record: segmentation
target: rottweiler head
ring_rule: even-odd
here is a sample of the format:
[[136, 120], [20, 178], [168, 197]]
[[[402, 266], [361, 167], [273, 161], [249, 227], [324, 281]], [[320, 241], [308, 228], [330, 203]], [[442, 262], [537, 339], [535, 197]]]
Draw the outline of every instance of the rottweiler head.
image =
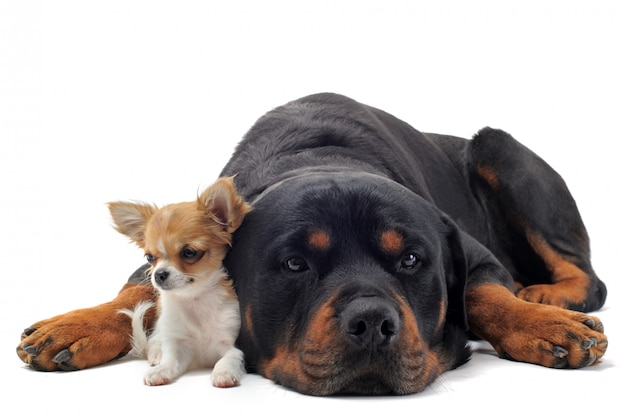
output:
[[309, 173], [284, 180], [261, 195], [235, 236], [234, 244], [225, 264], [234, 280], [241, 305], [242, 327], [239, 341], [251, 370], [294, 390], [311, 395], [350, 394], [407, 394], [421, 391], [440, 374], [465, 362], [468, 354], [463, 296], [466, 276], [465, 260], [456, 227], [430, 203], [395, 182], [375, 175], [360, 173]]

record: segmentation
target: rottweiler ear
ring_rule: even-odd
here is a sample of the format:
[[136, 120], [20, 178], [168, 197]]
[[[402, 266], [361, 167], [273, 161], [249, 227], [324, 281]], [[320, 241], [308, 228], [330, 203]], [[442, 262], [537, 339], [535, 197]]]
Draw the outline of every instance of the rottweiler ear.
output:
[[457, 325], [466, 330], [468, 329], [468, 324], [465, 306], [465, 291], [468, 275], [467, 260], [462, 233], [454, 222], [446, 216], [441, 216], [448, 229], [447, 236], [446, 236], [449, 258], [446, 263], [446, 267], [445, 271], [448, 297], [448, 309], [446, 317], [446, 321]]

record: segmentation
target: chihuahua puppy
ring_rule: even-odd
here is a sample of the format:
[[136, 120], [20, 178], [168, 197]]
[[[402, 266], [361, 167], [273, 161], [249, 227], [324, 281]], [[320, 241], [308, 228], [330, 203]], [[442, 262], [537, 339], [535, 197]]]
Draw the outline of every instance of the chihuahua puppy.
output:
[[236, 192], [232, 177], [219, 179], [205, 190], [195, 201], [172, 204], [159, 208], [151, 204], [124, 202], [112, 202], [108, 204], [116, 230], [125, 235], [145, 251], [146, 259], [151, 266], [149, 274], [152, 284], [159, 292], [156, 325], [149, 337], [143, 327], [144, 314], [152, 307], [152, 303], [142, 303], [133, 310], [120, 311], [131, 317], [133, 328], [133, 349], [139, 356], [147, 358], [153, 368], [144, 376], [145, 385], [162, 385], [170, 383], [189, 369], [200, 368], [213, 368], [211, 376], [212, 384], [217, 387], [231, 387], [239, 384], [245, 374], [243, 353], [234, 346], [241, 324], [238, 299], [222, 263], [232, 239], [232, 234], [241, 224], [245, 215], [251, 208]]

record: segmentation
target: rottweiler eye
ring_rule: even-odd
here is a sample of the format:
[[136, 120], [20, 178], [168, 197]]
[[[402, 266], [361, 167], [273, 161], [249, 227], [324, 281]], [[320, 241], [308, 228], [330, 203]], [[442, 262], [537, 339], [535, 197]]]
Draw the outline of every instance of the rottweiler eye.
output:
[[303, 272], [309, 269], [308, 265], [305, 259], [301, 257], [292, 257], [284, 260], [284, 267], [288, 269], [289, 271], [294, 272]]
[[145, 257], [147, 262], [151, 264], [155, 262], [157, 258], [150, 254], [146, 254]]
[[400, 263], [402, 268], [407, 269], [412, 269], [418, 267], [421, 262], [419, 257], [414, 253], [406, 253], [402, 258]]

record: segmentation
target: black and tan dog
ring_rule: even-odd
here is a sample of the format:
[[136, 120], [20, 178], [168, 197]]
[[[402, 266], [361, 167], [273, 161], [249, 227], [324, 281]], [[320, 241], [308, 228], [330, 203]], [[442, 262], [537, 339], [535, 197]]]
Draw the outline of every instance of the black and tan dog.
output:
[[[320, 395], [343, 393], [370, 394], [403, 394], [420, 392], [443, 372], [463, 364], [469, 358], [468, 337], [474, 335], [489, 341], [501, 357], [556, 368], [581, 368], [596, 363], [608, 346], [600, 320], [582, 313], [599, 309], [605, 301], [606, 289], [591, 267], [587, 234], [575, 203], [561, 178], [546, 163], [503, 131], [485, 128], [471, 140], [419, 132], [393, 116], [338, 95], [322, 94], [300, 99], [267, 113], [250, 129], [222, 173], [236, 176], [237, 187], [254, 207], [238, 231], [225, 264], [236, 285], [243, 321], [239, 341], [250, 370], [302, 393]], [[38, 370], [75, 370], [97, 365], [125, 355], [129, 349], [130, 320], [116, 311], [155, 297], [140, 268], [113, 301], [90, 309], [78, 310], [37, 323], [25, 330], [17, 352], [23, 361]]]

